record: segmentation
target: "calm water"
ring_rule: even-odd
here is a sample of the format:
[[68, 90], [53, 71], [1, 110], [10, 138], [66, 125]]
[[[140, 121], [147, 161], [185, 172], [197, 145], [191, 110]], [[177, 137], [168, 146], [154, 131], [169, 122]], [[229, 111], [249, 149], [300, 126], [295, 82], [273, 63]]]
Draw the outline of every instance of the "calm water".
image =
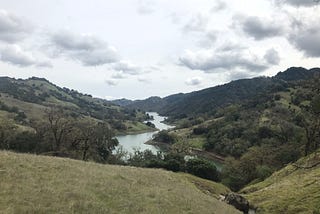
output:
[[[134, 152], [134, 149], [144, 150], [148, 149], [154, 152], [156, 152], [160, 150], [158, 147], [150, 145], [144, 143], [150, 140], [151, 140], [153, 135], [159, 131], [154, 131], [156, 132], [151, 132], [139, 134], [128, 135], [120, 136], [116, 136], [119, 142], [119, 145], [123, 147], [123, 149], [129, 152], [130, 153]], [[174, 127], [164, 124], [163, 121], [167, 118], [158, 115], [156, 112], [148, 112], [149, 115], [154, 117], [154, 120], [149, 120], [160, 130], [165, 130]]]

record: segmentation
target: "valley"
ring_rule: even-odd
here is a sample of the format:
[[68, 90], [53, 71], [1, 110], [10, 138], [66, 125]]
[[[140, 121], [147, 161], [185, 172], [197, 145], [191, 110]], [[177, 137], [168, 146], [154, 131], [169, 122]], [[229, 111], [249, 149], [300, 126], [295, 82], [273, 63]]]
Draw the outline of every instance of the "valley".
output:
[[[237, 213], [237, 211], [217, 199], [232, 191], [237, 192], [248, 199], [251, 209], [259, 213], [307, 213], [311, 210], [315, 213], [319, 211], [317, 192], [312, 191], [317, 188], [318, 164], [314, 165], [319, 158], [316, 152], [319, 147], [320, 113], [319, 81], [320, 69], [291, 68], [272, 77], [263, 77], [234, 81], [224, 85], [186, 94], [179, 94], [161, 98], [152, 97], [145, 100], [134, 101], [126, 100], [109, 101], [100, 99], [65, 88], [61, 88], [44, 79], [34, 77], [26, 80], [18, 80], [4, 77], [0, 78], [0, 141], [2, 161], [0, 167], [0, 175], [6, 183], [2, 195], [9, 195], [0, 202], [0, 207], [7, 207], [5, 213], [17, 212], [20, 210], [58, 212], [66, 213], [72, 210], [87, 210], [94, 206], [95, 212], [106, 211], [127, 213], [130, 206], [138, 213], [158, 213], [157, 209], [163, 209], [173, 213], [185, 202], [175, 199], [177, 195], [168, 195], [170, 203], [157, 208], [153, 203], [163, 203], [160, 198], [164, 193], [163, 187], [167, 188], [177, 182], [195, 185], [192, 190], [181, 187], [187, 191], [199, 191], [188, 196], [204, 198], [180, 212], [204, 213], [213, 211], [199, 209], [198, 206], [216, 207], [219, 213]], [[58, 197], [67, 197], [67, 193], [75, 196], [74, 203], [62, 205], [46, 206], [47, 201], [41, 202], [39, 206], [31, 208], [24, 204], [17, 208], [3, 205], [15, 200], [18, 191], [8, 179], [15, 171], [30, 180], [32, 176], [44, 176], [47, 172], [43, 171], [44, 165], [50, 165], [50, 176], [55, 176], [38, 187], [32, 187], [32, 192], [39, 191], [47, 185], [58, 185], [58, 172], [63, 173], [66, 178], [72, 174], [88, 173], [88, 167], [98, 168], [90, 173], [98, 183], [93, 183], [88, 180], [77, 180], [86, 186], [86, 192], [80, 192], [70, 183], [53, 193]], [[120, 196], [108, 208], [103, 205], [106, 198], [91, 185], [98, 186], [104, 185], [103, 179], [113, 179], [113, 188], [104, 191]], [[127, 200], [136, 196], [151, 198], [122, 207], [116, 201]], [[168, 183], [163, 183], [154, 177], [159, 173], [169, 173]], [[121, 181], [133, 179], [130, 188], [121, 190]], [[144, 189], [143, 192], [137, 190], [140, 185], [159, 186], [160, 189]], [[308, 203], [300, 203], [298, 198], [311, 192]], [[87, 200], [88, 195], [94, 194], [95, 200], [82, 204], [78, 201]], [[20, 161], [27, 159], [29, 165], [13, 165], [15, 161]], [[35, 154], [40, 156], [18, 154], [6, 151]], [[42, 201], [34, 194], [30, 200]], [[65, 172], [61, 162], [70, 166]], [[123, 196], [123, 192], [132, 191], [132, 195]], [[292, 193], [297, 185], [302, 191]], [[62, 192], [62, 188], [71, 188], [70, 192]], [[145, 178], [134, 180], [139, 173]], [[111, 171], [108, 175], [99, 170]], [[71, 159], [78, 159], [86, 162], [78, 162]], [[14, 166], [14, 171], [9, 170], [9, 166]], [[312, 166], [305, 169], [298, 166]], [[204, 193], [202, 197], [193, 194]], [[76, 172], [70, 172], [75, 166]], [[179, 195], [181, 190], [174, 190]], [[148, 111], [159, 111], [160, 115], [154, 112]], [[94, 161], [103, 165], [95, 165]], [[289, 199], [282, 199], [291, 195]], [[61, 208], [68, 205], [68, 209]], [[210, 201], [211, 205], [204, 204]], [[297, 184], [297, 179], [302, 182]]]

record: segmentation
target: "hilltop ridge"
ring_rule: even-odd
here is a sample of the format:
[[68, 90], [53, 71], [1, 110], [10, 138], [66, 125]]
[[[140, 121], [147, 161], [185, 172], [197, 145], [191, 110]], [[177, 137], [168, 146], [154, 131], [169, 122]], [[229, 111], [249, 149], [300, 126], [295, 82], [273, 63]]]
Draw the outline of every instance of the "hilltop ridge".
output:
[[[282, 72], [278, 72], [274, 77], [257, 77], [249, 79], [240, 79], [224, 84], [189, 93], [181, 93], [167, 96], [163, 98], [157, 97], [151, 97], [144, 100], [137, 100], [129, 102], [128, 101], [123, 105], [129, 108], [145, 110], [146, 111], [156, 111], [164, 115], [178, 117], [182, 117], [188, 115], [194, 115], [203, 113], [210, 114], [219, 108], [224, 107], [230, 104], [235, 104], [253, 98], [261, 93], [274, 90], [284, 85], [289, 81], [305, 80], [313, 77], [315, 74], [320, 73], [320, 68], [307, 69], [300, 67], [292, 67]], [[117, 101], [111, 101], [116, 103]]]

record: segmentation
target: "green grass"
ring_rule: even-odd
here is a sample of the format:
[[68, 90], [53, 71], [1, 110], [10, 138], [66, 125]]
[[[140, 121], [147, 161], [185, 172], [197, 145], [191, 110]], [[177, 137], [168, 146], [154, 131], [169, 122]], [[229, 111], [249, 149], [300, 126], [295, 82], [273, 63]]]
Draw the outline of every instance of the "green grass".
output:
[[187, 174], [175, 173], [157, 169], [150, 169], [98, 164], [67, 159], [14, 153], [1, 151], [0, 156], [0, 213], [91, 213], [202, 213], [241, 213], [228, 205], [217, 200], [218, 195], [230, 191], [220, 184], [198, 178]]
[[[244, 188], [241, 192], [246, 193], [245, 195], [254, 206], [258, 207], [258, 213], [267, 213], [265, 214], [280, 213], [292, 214], [301, 213], [308, 213], [313, 214], [320, 213], [320, 164], [310, 169], [303, 169], [295, 167], [292, 163], [283, 169], [275, 173], [264, 181]], [[320, 161], [320, 156], [315, 156], [313, 154], [308, 157], [300, 159], [296, 164], [300, 166], [309, 166]]]
[[18, 109], [23, 111], [28, 117], [28, 118], [33, 119], [38, 121], [42, 121], [45, 116], [45, 111], [46, 107], [45, 106], [34, 103], [25, 102], [14, 98], [9, 96], [6, 96], [2, 95], [0, 99], [3, 102], [7, 105], [11, 107], [17, 107]]

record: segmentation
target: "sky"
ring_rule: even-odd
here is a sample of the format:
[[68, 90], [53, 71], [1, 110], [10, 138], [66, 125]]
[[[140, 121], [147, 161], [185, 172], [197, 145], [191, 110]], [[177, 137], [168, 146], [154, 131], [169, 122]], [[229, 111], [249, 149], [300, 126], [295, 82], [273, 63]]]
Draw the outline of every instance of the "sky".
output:
[[152, 96], [162, 97], [181, 92], [185, 93], [226, 83], [234, 80], [259, 76], [271, 76], [292, 66], [300, 66], [308, 68], [319, 67], [320, 57], [320, 0], [165, 0], [45, 0], [0, 0], [0, 76], [7, 76], [17, 78], [42, 77], [62, 87], [66, 87], [104, 99], [142, 99]]

